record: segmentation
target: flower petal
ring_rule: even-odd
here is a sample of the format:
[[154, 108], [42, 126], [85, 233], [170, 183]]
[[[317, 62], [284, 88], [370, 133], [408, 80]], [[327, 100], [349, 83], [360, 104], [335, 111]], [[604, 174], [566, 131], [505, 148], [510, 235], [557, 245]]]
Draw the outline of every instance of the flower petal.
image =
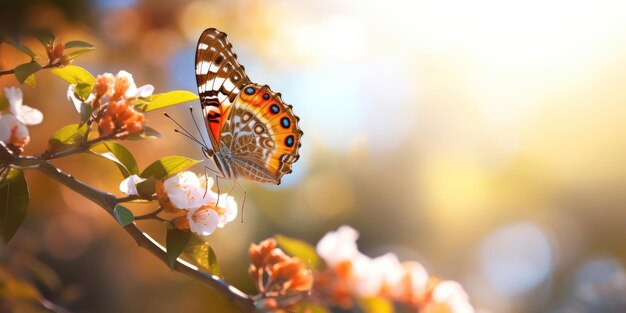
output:
[[228, 223], [234, 220], [238, 213], [238, 209], [237, 204], [234, 197], [230, 196], [227, 194], [220, 194], [219, 197], [219, 201], [217, 202], [219, 207], [224, 210], [224, 213], [220, 215], [220, 218], [218, 227], [222, 228]]
[[447, 280], [439, 283], [433, 291], [432, 300], [435, 303], [443, 303], [448, 305], [450, 312], [457, 313], [473, 313], [474, 309], [469, 302], [469, 297], [461, 285], [455, 281]]
[[5, 142], [3, 143], [9, 144], [10, 142], [12, 129], [15, 124], [19, 122], [17, 120], [12, 114], [6, 113], [0, 115], [0, 141]]
[[172, 204], [179, 209], [183, 209], [194, 210], [212, 201], [214, 203], [215, 199], [209, 191], [205, 193], [205, 189], [201, 187], [201, 182], [196, 174], [187, 170], [186, 172], [182, 172], [166, 179], [163, 184], [164, 190], [167, 194]]
[[142, 178], [137, 175], [131, 175], [122, 181], [119, 186], [120, 191], [128, 195], [138, 195], [138, 190], [137, 192], [136, 184], [137, 184], [146, 180], [146, 179]]
[[16, 115], [17, 119], [24, 124], [30, 126], [39, 124], [43, 121], [43, 116], [42, 112], [36, 109], [26, 105], [22, 105], [18, 110], [18, 115]]
[[82, 101], [76, 97], [75, 92], [74, 94], [74, 89], [76, 85], [69, 85], [68, 87], [67, 94], [67, 98], [72, 101], [74, 105], [77, 112], [80, 113], [81, 111]]
[[9, 106], [10, 111], [13, 115], [18, 116], [19, 114], [19, 109], [23, 104], [23, 95], [22, 90], [16, 87], [6, 87], [4, 88], [5, 96], [7, 97], [10, 107]]
[[214, 209], [207, 207], [203, 207], [195, 210], [189, 210], [187, 217], [189, 222], [189, 227], [191, 231], [203, 236], [207, 236], [214, 232], [217, 227], [219, 223], [219, 214]]
[[316, 249], [318, 253], [326, 262], [331, 267], [336, 265], [344, 261], [350, 261], [359, 254], [356, 241], [359, 236], [358, 232], [350, 226], [343, 225], [336, 231], [332, 231], [326, 234], [317, 244]]
[[143, 98], [150, 97], [153, 93], [155, 88], [154, 87], [154, 86], [150, 84], [147, 84], [140, 87], [136, 90], [136, 94], [132, 97], [136, 97]]
[[124, 78], [128, 80], [129, 86], [125, 93], [125, 97], [128, 98], [132, 98], [136, 97], [137, 93], [137, 87], [134, 81], [132, 74], [126, 71], [122, 70], [116, 75], [116, 79]]
[[11, 113], [22, 123], [26, 125], [36, 125], [40, 123], [43, 119], [43, 114], [38, 110], [26, 105], [23, 105], [23, 94], [20, 88], [12, 87], [8, 87], [3, 89], [4, 90], [10, 106], [9, 108]]
[[383, 284], [389, 276], [401, 275], [402, 270], [402, 266], [395, 254], [391, 253], [386, 254], [372, 259], [364, 255], [360, 255], [353, 261], [356, 284], [356, 292], [358, 296], [365, 297], [376, 296], [382, 290]]

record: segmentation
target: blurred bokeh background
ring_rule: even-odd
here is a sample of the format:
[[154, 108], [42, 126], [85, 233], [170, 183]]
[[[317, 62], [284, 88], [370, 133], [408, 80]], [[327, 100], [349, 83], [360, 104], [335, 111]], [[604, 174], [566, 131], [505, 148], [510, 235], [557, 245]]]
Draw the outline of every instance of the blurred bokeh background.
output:
[[[193, 62], [197, 38], [204, 28], [215, 27], [227, 33], [251, 79], [279, 90], [300, 118], [304, 134], [300, 159], [279, 187], [243, 183], [248, 191], [243, 223], [232, 223], [210, 237], [227, 280], [248, 293], [254, 289], [246, 274], [248, 243], [280, 233], [315, 243], [328, 231], [346, 223], [361, 231], [360, 246], [367, 255], [376, 256], [392, 250], [404, 260], [422, 261], [430, 273], [462, 282], [475, 306], [490, 312], [626, 312], [626, 39], [626, 1], [434, 1], [367, 0], [269, 1], [44, 0], [2, 1], [0, 9], [0, 24], [6, 34], [32, 28], [48, 28], [63, 40], [85, 40], [98, 48], [75, 62], [95, 74], [128, 70], [139, 85], [152, 83], [158, 92], [180, 89], [196, 92]], [[58, 273], [63, 292], [46, 291], [46, 296], [76, 312], [238, 312], [209, 289], [169, 269], [133, 242], [102, 210], [45, 177], [27, 172], [32, 199], [25, 225], [6, 248], [33, 254]], [[48, 135], [78, 118], [66, 96], [67, 84], [46, 71], [37, 75], [37, 88], [23, 87], [27, 104], [42, 110], [45, 123], [30, 128], [32, 140], [25, 153], [38, 154], [46, 148]], [[172, 131], [175, 127], [158, 112], [147, 115], [148, 125], [163, 133], [163, 139], [128, 143], [142, 167], [162, 156], [175, 155], [202, 158], [199, 147]], [[113, 164], [85, 154], [54, 162], [57, 166], [102, 189], [116, 193], [121, 177]], [[0, 47], [0, 68], [6, 69], [29, 60], [8, 45]], [[166, 110], [184, 125], [193, 125], [185, 105]], [[144, 224], [158, 238], [163, 238], [161, 225]], [[13, 77], [0, 77], [0, 86], [17, 85]], [[39, 45], [32, 37], [22, 40], [31, 47]]]

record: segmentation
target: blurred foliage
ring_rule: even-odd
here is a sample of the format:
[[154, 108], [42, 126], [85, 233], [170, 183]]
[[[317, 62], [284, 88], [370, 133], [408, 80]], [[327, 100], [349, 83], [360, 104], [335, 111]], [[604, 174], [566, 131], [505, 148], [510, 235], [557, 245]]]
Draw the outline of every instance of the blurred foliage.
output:
[[[248, 292], [254, 290], [245, 273], [247, 244], [280, 232], [313, 244], [327, 231], [347, 222], [362, 232], [361, 244], [371, 256], [394, 250], [404, 258], [421, 260], [437, 273], [463, 282], [476, 306], [495, 312], [556, 312], [568, 308], [590, 312], [623, 312], [624, 236], [626, 170], [622, 164], [626, 154], [624, 67], [624, 6], [617, 1], [583, 2], [511, 2], [399, 1], [353, 3], [348, 1], [292, 3], [285, 1], [59, 1], [1, 1], [0, 32], [44, 55], [40, 42], [25, 34], [32, 29], [49, 29], [60, 37], [94, 43], [99, 48], [79, 58], [81, 66], [94, 73], [126, 69], [162, 90], [179, 89], [194, 91], [192, 47], [203, 28], [217, 27], [228, 33], [252, 78], [280, 90], [302, 120], [304, 132], [302, 158], [280, 188], [245, 185], [248, 192], [244, 221], [217, 232], [208, 239], [219, 256], [225, 278]], [[237, 311], [216, 294], [172, 272], [130, 242], [115, 223], [91, 208], [91, 204], [36, 173], [27, 173], [33, 200], [23, 227], [12, 240], [33, 236], [41, 242], [40, 256], [70, 284], [79, 286], [81, 297], [69, 307], [74, 311], [108, 312]], [[45, 112], [45, 126], [32, 127], [28, 152], [44, 151], [51, 131], [76, 122], [73, 106], [65, 98], [67, 84], [44, 72], [37, 74], [37, 84], [55, 91], [43, 94], [25, 88], [25, 101]], [[158, 114], [147, 114], [150, 124], [164, 136], [159, 142], [136, 141], [126, 145], [135, 155], [138, 168], [144, 168], [156, 159], [173, 154], [202, 159], [201, 149], [172, 132], [174, 126]], [[81, 179], [113, 192], [122, 178], [115, 162], [84, 154], [54, 163]], [[30, 56], [5, 43], [0, 46], [0, 69], [5, 70], [30, 62]], [[193, 130], [187, 108], [167, 110], [175, 118]], [[15, 77], [0, 78], [0, 86], [17, 85]], [[538, 259], [536, 247], [547, 247], [548, 259]], [[147, 210], [144, 204], [131, 204], [131, 210]], [[512, 279], [517, 272], [535, 280]], [[488, 273], [487, 268], [502, 268], [501, 274]], [[82, 167], [87, 161], [95, 165], [88, 172]], [[546, 268], [546, 275], [538, 276], [537, 267]]]

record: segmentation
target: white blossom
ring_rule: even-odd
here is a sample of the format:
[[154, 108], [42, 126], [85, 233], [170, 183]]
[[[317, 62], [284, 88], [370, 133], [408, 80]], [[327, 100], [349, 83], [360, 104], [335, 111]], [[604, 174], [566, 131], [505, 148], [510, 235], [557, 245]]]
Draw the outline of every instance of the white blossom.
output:
[[122, 70], [116, 75], [116, 79], [124, 78], [128, 80], [129, 84], [129, 87], [126, 92], [125, 95], [126, 98], [143, 98], [151, 96], [154, 90], [154, 86], [147, 84], [142, 86], [138, 88], [136, 85], [132, 76], [129, 72]]
[[12, 144], [16, 146], [22, 146], [26, 144], [29, 140], [29, 133], [27, 127], [23, 124], [19, 122], [13, 114], [8, 113], [0, 114], [0, 141], [1, 141], [7, 144]]
[[344, 225], [340, 227], [337, 231], [328, 232], [318, 243], [316, 247], [317, 252], [325, 261], [331, 268], [344, 261], [351, 261], [360, 255], [356, 242], [360, 234], [352, 227]]
[[372, 259], [364, 255], [360, 255], [353, 260], [354, 272], [356, 284], [356, 294], [361, 297], [367, 297], [376, 296], [382, 289], [385, 283], [391, 280], [397, 280], [402, 274], [402, 266], [395, 254], [391, 253], [386, 254]]
[[119, 188], [122, 192], [128, 195], [138, 195], [136, 184], [140, 183], [146, 180], [147, 179], [142, 178], [137, 175], [131, 175], [125, 179], [120, 183]]
[[189, 210], [187, 217], [189, 222], [189, 226], [191, 231], [203, 236], [207, 236], [214, 232], [220, 223], [220, 217], [218, 212], [212, 207], [208, 206], [204, 206], [195, 210]]
[[163, 184], [163, 189], [172, 205], [180, 209], [188, 210], [187, 217], [191, 231], [204, 236], [209, 235], [215, 231], [217, 227], [222, 228], [228, 223], [232, 221], [236, 218], [238, 209], [237, 204], [234, 198], [226, 194], [219, 195], [211, 190], [214, 183], [213, 178], [202, 176], [197, 176], [194, 172], [186, 171], [177, 174], [166, 179]]
[[189, 171], [185, 171], [168, 178], [164, 181], [163, 188], [171, 202], [174, 206], [180, 209], [194, 210], [208, 203], [215, 203], [217, 200], [217, 194], [212, 191], [213, 179], [209, 178], [201, 181], [195, 173]]
[[23, 104], [23, 94], [20, 88], [14, 87], [5, 87], [4, 90], [9, 103], [9, 110], [17, 119], [19, 121], [25, 125], [31, 126], [32, 125], [36, 125], [42, 122], [43, 118], [43, 114], [38, 110], [29, 106]]
[[219, 200], [217, 203], [218, 207], [224, 212], [220, 216], [218, 227], [222, 228], [228, 223], [232, 221], [236, 218], [238, 211], [237, 203], [233, 197], [226, 194], [219, 194]]
[[432, 300], [435, 303], [447, 304], [450, 309], [450, 312], [457, 313], [475, 313], [474, 309], [469, 302], [469, 298], [463, 287], [458, 282], [447, 280], [448, 281], [443, 281], [438, 284], [433, 291]]

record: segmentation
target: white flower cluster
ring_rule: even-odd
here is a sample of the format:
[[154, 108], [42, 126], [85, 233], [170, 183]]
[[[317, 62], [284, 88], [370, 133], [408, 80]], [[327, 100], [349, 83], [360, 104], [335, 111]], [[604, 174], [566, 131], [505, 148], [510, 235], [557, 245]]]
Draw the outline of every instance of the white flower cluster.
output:
[[[338, 230], [327, 233], [318, 243], [316, 247], [317, 252], [325, 261], [331, 269], [343, 263], [349, 262], [353, 270], [354, 280], [354, 292], [357, 297], [371, 297], [379, 295], [383, 290], [390, 292], [393, 298], [400, 299], [409, 296], [419, 301], [429, 288], [429, 276], [425, 268], [419, 262], [400, 262], [395, 254], [389, 253], [372, 259], [358, 251], [356, 241], [359, 235], [357, 231], [351, 227], [343, 225]], [[468, 296], [460, 284], [454, 281], [441, 281], [433, 288], [431, 301], [435, 304], [444, 304], [454, 313], [473, 313], [474, 309], [469, 302]]]
[[[214, 232], [217, 228], [222, 228], [228, 223], [234, 220], [237, 215], [237, 204], [232, 196], [225, 194], [219, 195], [211, 190], [214, 183], [213, 178], [202, 176], [198, 177], [195, 173], [188, 171], [184, 171], [172, 176], [163, 181], [163, 190], [172, 205], [177, 209], [186, 210], [189, 227], [191, 231], [203, 236], [209, 235]], [[120, 190], [125, 193], [131, 195], [137, 195], [136, 184], [146, 180], [136, 175], [131, 175], [120, 184]]]
[[9, 103], [9, 112], [4, 112], [0, 114], [0, 141], [21, 148], [27, 144], [30, 138], [27, 126], [37, 125], [43, 121], [43, 114], [38, 110], [23, 104], [23, 93], [19, 88], [13, 87], [9, 87], [4, 89], [4, 93]]

